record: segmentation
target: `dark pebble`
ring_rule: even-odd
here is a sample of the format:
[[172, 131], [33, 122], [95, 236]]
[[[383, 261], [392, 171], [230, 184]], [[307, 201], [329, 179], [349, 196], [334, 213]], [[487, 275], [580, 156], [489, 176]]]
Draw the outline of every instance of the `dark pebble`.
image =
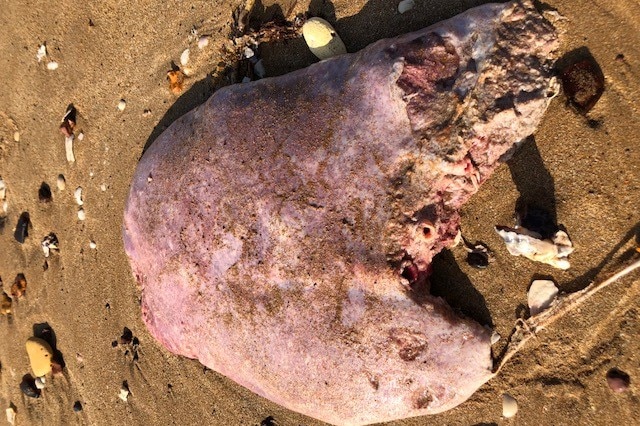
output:
[[78, 412], [82, 411], [83, 407], [80, 401], [75, 401], [73, 408], [74, 412]]
[[591, 110], [599, 99], [604, 91], [604, 85], [605, 81], [604, 76], [599, 66], [593, 58], [585, 58], [571, 64], [562, 69], [560, 75], [564, 92], [570, 102], [580, 113], [584, 114]]
[[28, 228], [30, 224], [30, 217], [28, 212], [23, 212], [20, 216], [14, 233], [14, 237], [18, 242], [22, 244], [28, 236]]
[[613, 392], [620, 393], [625, 392], [628, 388], [630, 384], [630, 376], [623, 371], [617, 368], [613, 368], [608, 371], [606, 375], [607, 383], [610, 388]]
[[489, 258], [488, 253], [480, 251], [473, 251], [468, 253], [466, 261], [471, 266], [478, 269], [484, 269], [488, 267], [489, 263]]
[[38, 191], [38, 197], [40, 202], [45, 202], [47, 203], [52, 201], [52, 194], [50, 186], [45, 182], [42, 182], [42, 183]]
[[20, 384], [20, 388], [23, 393], [27, 396], [31, 398], [39, 398], [41, 395], [41, 390], [37, 388], [35, 384], [35, 379], [31, 375], [27, 374], [23, 378]]
[[268, 416], [268, 417], [262, 420], [260, 424], [260, 426], [278, 426], [278, 424], [274, 417], [272, 416]]
[[125, 345], [129, 344], [132, 342], [133, 338], [133, 334], [131, 330], [126, 327], [124, 327], [123, 332], [120, 338], [120, 344]]

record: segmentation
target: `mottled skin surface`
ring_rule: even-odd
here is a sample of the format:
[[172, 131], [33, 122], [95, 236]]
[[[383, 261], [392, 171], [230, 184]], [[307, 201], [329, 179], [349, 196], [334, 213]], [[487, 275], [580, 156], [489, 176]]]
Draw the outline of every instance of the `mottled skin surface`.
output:
[[441, 299], [427, 295], [429, 266], [435, 253], [452, 244], [458, 228], [458, 209], [515, 144], [534, 131], [555, 89], [548, 75], [549, 55], [556, 43], [553, 27], [524, 5], [486, 5], [424, 30], [374, 44], [357, 53], [328, 60], [289, 75], [223, 88], [198, 108], [178, 120], [157, 139], [140, 161], [127, 203], [124, 226], [125, 247], [141, 289], [143, 318], [152, 334], [172, 352], [196, 359], [253, 391], [288, 408], [334, 424], [363, 424], [441, 412], [462, 403], [491, 376], [490, 331], [469, 319], [458, 317]]

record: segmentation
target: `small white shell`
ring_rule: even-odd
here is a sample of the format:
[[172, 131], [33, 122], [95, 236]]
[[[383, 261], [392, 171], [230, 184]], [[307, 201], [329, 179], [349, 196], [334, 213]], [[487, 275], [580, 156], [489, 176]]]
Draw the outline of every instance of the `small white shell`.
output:
[[80, 208], [77, 213], [78, 218], [80, 221], [84, 221], [86, 219], [86, 215], [84, 209], [82, 208]]
[[532, 283], [528, 292], [528, 303], [531, 316], [534, 316], [548, 308], [556, 298], [558, 293], [558, 289], [552, 280], [534, 280]]
[[59, 174], [56, 182], [58, 190], [61, 191], [65, 189], [66, 187], [66, 182], [65, 178], [63, 174]]
[[78, 141], [83, 141], [84, 137], [84, 133], [82, 131], [80, 132], [79, 133], [77, 137]]
[[123, 402], [127, 402], [130, 391], [127, 389], [123, 387], [122, 387], [119, 392], [118, 396]]
[[402, 0], [398, 5], [398, 13], [403, 14], [408, 11], [414, 8], [415, 4], [415, 0]]
[[106, 192], [107, 188], [107, 185], [103, 183], [103, 184], [100, 185], [100, 188], [102, 192]]
[[89, 243], [90, 250], [91, 249], [96, 249], [97, 245], [95, 242], [91, 240]]
[[497, 332], [495, 330], [492, 332], [491, 339], [491, 345], [496, 344], [501, 339], [501, 335]]
[[76, 203], [80, 206], [82, 206], [84, 204], [82, 196], [82, 187], [78, 186], [74, 192], [74, 196]]
[[13, 135], [13, 138], [15, 142], [19, 142], [20, 140], [20, 133], [17, 131], [15, 131]]
[[180, 57], [180, 62], [182, 66], [186, 66], [188, 64], [190, 57], [190, 51], [187, 47], [182, 53]]
[[47, 69], [50, 70], [56, 70], [59, 66], [59, 64], [55, 61], [51, 61], [47, 63]]
[[6, 411], [6, 415], [7, 421], [11, 426], [15, 425], [16, 413], [16, 412], [13, 407], [10, 407], [5, 410]]
[[35, 380], [35, 384], [36, 388], [40, 389], [44, 389], [45, 385], [45, 377], [37, 377]]
[[120, 111], [124, 111], [124, 110], [126, 107], [126, 101], [123, 99], [121, 99], [117, 105], [117, 109]]
[[65, 137], [65, 146], [66, 158], [68, 162], [75, 162], [75, 158], [73, 150], [73, 144], [74, 136], [73, 134], [69, 135], [71, 136]]
[[37, 62], [41, 62], [47, 54], [47, 51], [46, 46], [43, 42], [43, 44], [39, 46], [36, 56], [36, 59], [39, 61]]
[[199, 49], [202, 49], [209, 45], [209, 37], [207, 36], [202, 36], [198, 39], [198, 43], [197, 44]]
[[310, 19], [303, 25], [302, 30], [304, 39], [312, 53], [321, 60], [346, 53], [346, 48], [342, 40], [332, 26], [326, 20], [315, 17]]
[[515, 416], [518, 410], [518, 405], [516, 399], [510, 395], [506, 393], [502, 395], [503, 415], [504, 418], [511, 418]]

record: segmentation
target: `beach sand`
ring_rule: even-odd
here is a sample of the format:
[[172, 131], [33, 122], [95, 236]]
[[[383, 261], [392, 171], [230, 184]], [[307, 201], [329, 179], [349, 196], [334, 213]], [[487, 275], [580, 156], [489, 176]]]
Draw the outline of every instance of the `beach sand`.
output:
[[[144, 147], [173, 120], [204, 101], [214, 91], [209, 74], [222, 59], [220, 47], [229, 34], [236, 1], [205, 1], [85, 2], [3, 1], [0, 17], [0, 72], [5, 82], [0, 97], [0, 175], [7, 185], [8, 221], [0, 235], [0, 276], [8, 293], [17, 273], [23, 273], [28, 281], [26, 296], [14, 301], [12, 317], [0, 316], [0, 425], [6, 424], [4, 410], [14, 404], [17, 425], [258, 425], [271, 415], [279, 425], [319, 425], [318, 421], [293, 413], [257, 396], [197, 362], [169, 353], [148, 334], [140, 316], [139, 291], [131, 274], [121, 238], [122, 215], [130, 181]], [[442, 254], [435, 263], [434, 291], [468, 316], [493, 324], [505, 343], [516, 319], [526, 313], [526, 291], [533, 277], [552, 276], [562, 291], [575, 291], [614, 272], [634, 251], [640, 218], [640, 4], [623, 0], [550, 0], [546, 3], [565, 17], [562, 53], [586, 47], [603, 70], [607, 84], [603, 96], [586, 118], [567, 106], [563, 94], [553, 101], [539, 129], [507, 165], [503, 165], [462, 210], [463, 230], [467, 238], [485, 241], [495, 253], [495, 261], [485, 270], [473, 269], [465, 263], [466, 252], [460, 247]], [[640, 354], [640, 281], [637, 274], [612, 285], [539, 335], [492, 380], [459, 407], [439, 415], [397, 421], [394, 425], [554, 424], [629, 425], [640, 421], [639, 398]], [[414, 9], [403, 15], [396, 13], [397, 1], [379, 0], [294, 1], [265, 1], [264, 20], [279, 10], [288, 18], [309, 10], [331, 20], [351, 52], [379, 39], [411, 31], [450, 17], [482, 2], [455, 0], [417, 1]], [[509, 255], [492, 226], [513, 224], [514, 207], [519, 197], [555, 210], [558, 222], [566, 227], [576, 247], [568, 272]], [[26, 398], [18, 388], [23, 375], [31, 372], [24, 343], [43, 322], [53, 329], [66, 365], [63, 374], [49, 379], [40, 399]], [[301, 39], [263, 46], [267, 75], [278, 75], [314, 62]], [[67, 163], [59, 122], [71, 102], [78, 110], [77, 128], [85, 137], [75, 141], [76, 163]], [[186, 48], [191, 48], [191, 74], [180, 97], [170, 93], [165, 74]], [[631, 375], [631, 386], [625, 393], [612, 393], [604, 376], [614, 366]], [[12, 235], [20, 213], [30, 213], [32, 227], [24, 245], [17, 244]], [[60, 240], [60, 252], [50, 256], [46, 271], [40, 241], [52, 231]], [[520, 409], [514, 419], [502, 419], [502, 393], [516, 397]], [[127, 326], [140, 341], [135, 362], [131, 345], [113, 345]], [[73, 194], [76, 187], [83, 187], [85, 220], [79, 222]], [[52, 187], [53, 203], [38, 202], [38, 189], [43, 181]], [[211, 38], [208, 46], [200, 50], [191, 30]], [[44, 41], [49, 55], [39, 64], [35, 53]], [[131, 392], [126, 403], [117, 397], [124, 380]], [[57, 174], [66, 176], [66, 190], [56, 189]], [[74, 401], [81, 401], [84, 410], [73, 412]], [[57, 61], [59, 69], [47, 70], [48, 61]], [[121, 98], [127, 102], [123, 112], [116, 108]]]

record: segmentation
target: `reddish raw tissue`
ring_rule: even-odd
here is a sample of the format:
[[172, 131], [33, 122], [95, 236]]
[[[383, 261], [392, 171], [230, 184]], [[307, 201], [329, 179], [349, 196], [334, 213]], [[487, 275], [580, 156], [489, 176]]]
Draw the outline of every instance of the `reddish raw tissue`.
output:
[[179, 119], [156, 140], [138, 164], [126, 207], [124, 225], [125, 248], [142, 291], [142, 315], [153, 336], [173, 353], [193, 358], [264, 397], [291, 409], [331, 423], [358, 425], [442, 412], [462, 403], [492, 376], [491, 331], [470, 319], [459, 316], [439, 297], [413, 294], [427, 288], [432, 256], [453, 243], [459, 227], [459, 209], [521, 140], [533, 133], [557, 87], [550, 75], [551, 54], [557, 47], [556, 31], [528, 2], [486, 5], [420, 31], [376, 43], [354, 54], [336, 57], [291, 74], [221, 89], [202, 105]]

